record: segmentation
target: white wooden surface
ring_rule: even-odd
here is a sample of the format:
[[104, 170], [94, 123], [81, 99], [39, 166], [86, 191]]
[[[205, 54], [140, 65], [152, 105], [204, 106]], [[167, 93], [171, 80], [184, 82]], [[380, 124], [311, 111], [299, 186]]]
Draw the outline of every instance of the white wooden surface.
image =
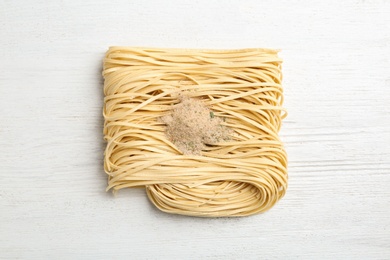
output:
[[[390, 1], [238, 1], [125, 1], [21, 1], [1, 0], [0, 6], [0, 258], [7, 259], [331, 259], [390, 259]], [[245, 218], [203, 219], [171, 215], [160, 212], [149, 203], [142, 189], [120, 191], [117, 197], [105, 192], [106, 178], [102, 165], [104, 143], [102, 139], [102, 58], [109, 45], [172, 47], [219, 48], [269, 47], [282, 49], [281, 55], [284, 59], [285, 106], [290, 110], [281, 133], [289, 155], [289, 189], [284, 199], [267, 213]]]

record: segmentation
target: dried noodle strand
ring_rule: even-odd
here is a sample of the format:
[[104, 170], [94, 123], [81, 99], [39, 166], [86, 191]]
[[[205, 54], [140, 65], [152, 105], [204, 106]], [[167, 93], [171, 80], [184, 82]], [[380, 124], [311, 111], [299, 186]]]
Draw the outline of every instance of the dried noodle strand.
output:
[[[268, 49], [209, 50], [110, 47], [104, 60], [104, 137], [107, 142], [104, 160], [104, 168], [109, 177], [107, 190], [135, 187], [146, 187], [147, 194], [152, 203], [161, 210], [170, 213], [206, 217], [233, 216], [245, 216], [266, 211], [285, 195], [287, 187], [287, 158], [283, 145], [278, 136], [282, 120], [286, 117], [286, 111], [282, 108], [283, 98], [281, 67], [282, 60], [277, 55], [278, 51]], [[184, 92], [191, 97], [202, 100], [216, 115], [225, 119], [225, 125], [234, 130], [231, 140], [207, 147], [200, 156], [183, 155], [165, 134], [165, 126], [159, 119], [170, 112], [173, 106], [180, 102], [179, 94]]]

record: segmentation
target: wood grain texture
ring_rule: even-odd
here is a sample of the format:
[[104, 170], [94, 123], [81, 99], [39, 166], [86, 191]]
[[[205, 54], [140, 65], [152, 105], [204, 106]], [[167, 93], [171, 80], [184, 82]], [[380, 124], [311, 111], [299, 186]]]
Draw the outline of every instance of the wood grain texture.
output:
[[[390, 69], [390, 1], [384, 1], [267, 1], [141, 1], [26, 1], [4, 1], [0, 2], [0, 231], [0, 258], [7, 259], [146, 259], [390, 259]], [[164, 214], [150, 205], [142, 189], [121, 191], [116, 197], [105, 192], [106, 178], [102, 165], [104, 143], [102, 139], [102, 57], [110, 45], [198, 48], [230, 48], [265, 47], [282, 49], [286, 109], [290, 112], [280, 132], [289, 156], [289, 187], [286, 197], [267, 213], [245, 218], [202, 219]]]

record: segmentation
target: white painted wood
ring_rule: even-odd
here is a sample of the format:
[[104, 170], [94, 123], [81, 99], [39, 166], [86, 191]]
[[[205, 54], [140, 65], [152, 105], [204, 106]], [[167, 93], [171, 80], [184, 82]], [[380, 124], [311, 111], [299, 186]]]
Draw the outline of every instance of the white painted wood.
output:
[[[18, 1], [2, 0], [0, 7], [0, 258], [9, 259], [280, 259], [390, 259], [390, 1], [219, 1], [88, 1]], [[267, 47], [283, 49], [284, 66], [285, 106], [290, 110], [281, 133], [289, 154], [289, 189], [285, 198], [267, 213], [245, 218], [202, 219], [164, 214], [150, 205], [142, 189], [121, 191], [116, 197], [104, 192], [106, 180], [102, 167], [102, 155], [105, 144], [102, 139], [102, 87], [101, 66], [104, 53], [110, 45], [211, 48]]]

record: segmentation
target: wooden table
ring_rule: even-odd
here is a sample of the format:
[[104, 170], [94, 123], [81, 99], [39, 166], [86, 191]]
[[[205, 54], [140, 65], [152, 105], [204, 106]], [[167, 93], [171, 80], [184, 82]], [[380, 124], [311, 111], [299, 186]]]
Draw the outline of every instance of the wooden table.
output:
[[[0, 6], [0, 258], [7, 259], [390, 259], [390, 1], [240, 1], [236, 0], [222, 1], [90, 1], [3, 1]], [[123, 190], [116, 196], [105, 192], [106, 176], [103, 170], [102, 108], [103, 102], [101, 69], [104, 52], [112, 45], [194, 48], [234, 48], [257, 47], [281, 48], [284, 65], [285, 107], [290, 111], [280, 133], [289, 155], [289, 188], [285, 197], [268, 213], [245, 218], [205, 219], [166, 214], [155, 209], [147, 199], [143, 189]]]

